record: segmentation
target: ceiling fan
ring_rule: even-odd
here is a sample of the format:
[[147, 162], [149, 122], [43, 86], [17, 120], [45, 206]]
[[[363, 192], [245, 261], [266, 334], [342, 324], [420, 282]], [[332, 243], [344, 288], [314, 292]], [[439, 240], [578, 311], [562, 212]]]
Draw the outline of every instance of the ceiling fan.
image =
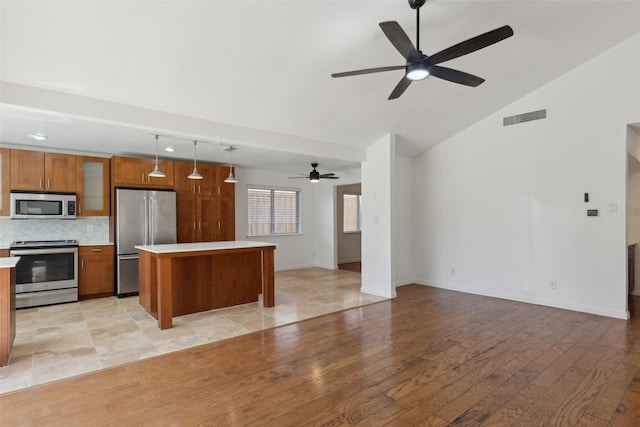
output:
[[486, 47], [510, 37], [514, 34], [512, 28], [507, 25], [482, 34], [457, 44], [430, 56], [424, 55], [420, 49], [419, 40], [420, 8], [425, 4], [426, 0], [408, 0], [410, 7], [416, 10], [417, 29], [416, 34], [416, 46], [414, 46], [405, 32], [396, 21], [386, 21], [379, 24], [388, 39], [406, 60], [406, 65], [380, 67], [332, 74], [333, 78], [390, 71], [394, 70], [405, 69], [405, 75], [391, 92], [389, 100], [399, 98], [413, 81], [426, 79], [429, 75], [467, 86], [475, 87], [486, 81], [481, 78], [461, 71], [436, 65], [473, 52]]
[[308, 178], [312, 182], [319, 182], [320, 179], [340, 179], [333, 173], [320, 174], [316, 169], [318, 167], [318, 163], [311, 163], [313, 170], [309, 174], [305, 174], [299, 173], [300, 176], [293, 177], [289, 177], [289, 179], [304, 178]]

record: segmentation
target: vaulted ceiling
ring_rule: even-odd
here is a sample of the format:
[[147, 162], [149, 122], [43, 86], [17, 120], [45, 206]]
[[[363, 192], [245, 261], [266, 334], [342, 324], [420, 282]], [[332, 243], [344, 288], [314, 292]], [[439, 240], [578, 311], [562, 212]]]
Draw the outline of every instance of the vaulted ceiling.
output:
[[[640, 1], [480, 1], [428, 0], [421, 12], [421, 50], [429, 54], [508, 23], [514, 30], [515, 36], [479, 51], [443, 64], [487, 79], [476, 89], [433, 78], [414, 83], [399, 100], [387, 101], [388, 95], [403, 75], [402, 70], [332, 80], [330, 73], [405, 63], [380, 30], [378, 22], [396, 20], [415, 42], [415, 13], [404, 0], [372, 1], [90, 1], [1, 1], [1, 55], [0, 76], [5, 89], [1, 94], [0, 139], [3, 144], [39, 146], [25, 135], [36, 131], [48, 134], [48, 147], [112, 154], [153, 154], [155, 147], [150, 131], [240, 146], [233, 158], [242, 166], [293, 172], [306, 170], [309, 162], [316, 161], [330, 168], [350, 168], [364, 158], [364, 148], [387, 133], [396, 133], [399, 153], [410, 156], [418, 154], [640, 31]], [[99, 101], [148, 116], [148, 122], [124, 113], [117, 119], [101, 112]], [[200, 155], [205, 160], [226, 162], [227, 152], [204, 148]], [[192, 146], [175, 141], [180, 150], [173, 156], [187, 158], [192, 155]], [[61, 102], [43, 102], [57, 94], [66, 99], [66, 111], [57, 110]], [[616, 75], [602, 76], [603, 85]]]

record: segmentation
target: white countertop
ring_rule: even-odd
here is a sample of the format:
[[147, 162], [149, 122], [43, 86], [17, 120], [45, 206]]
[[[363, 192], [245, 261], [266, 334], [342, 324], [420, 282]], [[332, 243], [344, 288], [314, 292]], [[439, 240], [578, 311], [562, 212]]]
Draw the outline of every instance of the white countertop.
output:
[[219, 241], [217, 242], [181, 243], [175, 244], [145, 245], [141, 245], [135, 246], [136, 249], [143, 250], [156, 254], [182, 252], [191, 252], [217, 250], [253, 248], [277, 246], [273, 243], [250, 241]]
[[0, 258], [0, 268], [10, 268], [15, 267], [20, 259], [20, 257], [3, 257], [5, 258]]

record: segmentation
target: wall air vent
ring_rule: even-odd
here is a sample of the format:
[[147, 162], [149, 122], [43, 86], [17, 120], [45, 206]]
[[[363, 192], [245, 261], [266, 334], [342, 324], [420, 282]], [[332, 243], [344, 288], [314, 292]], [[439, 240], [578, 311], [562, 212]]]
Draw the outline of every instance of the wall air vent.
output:
[[534, 120], [537, 120], [546, 118], [546, 109], [544, 109], [535, 111], [516, 115], [503, 118], [503, 126], [507, 126], [517, 124]]

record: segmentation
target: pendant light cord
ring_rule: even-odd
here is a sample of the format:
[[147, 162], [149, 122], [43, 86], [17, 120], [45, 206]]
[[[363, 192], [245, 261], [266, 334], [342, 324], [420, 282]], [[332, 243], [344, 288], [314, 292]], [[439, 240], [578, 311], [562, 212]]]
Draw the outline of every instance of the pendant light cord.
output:
[[194, 172], [197, 168], [196, 163], [196, 151], [197, 141], [194, 141]]

